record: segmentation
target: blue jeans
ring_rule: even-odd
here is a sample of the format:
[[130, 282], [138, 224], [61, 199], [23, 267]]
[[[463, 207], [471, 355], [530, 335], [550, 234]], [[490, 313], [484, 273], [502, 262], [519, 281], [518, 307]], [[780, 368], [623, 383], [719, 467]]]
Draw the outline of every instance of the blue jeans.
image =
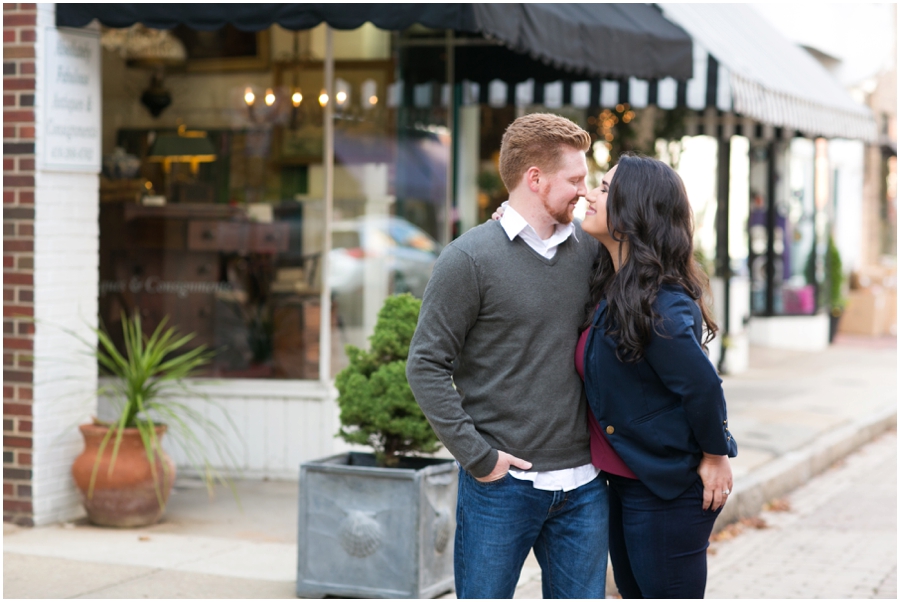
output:
[[721, 510], [709, 511], [702, 509], [703, 484], [699, 478], [689, 489], [673, 500], [664, 500], [656, 496], [638, 480], [602, 473], [609, 481], [610, 517], [609, 544], [614, 576], [618, 589], [623, 598], [703, 598], [707, 579], [707, 550], [713, 525]]
[[497, 481], [482, 484], [464, 470], [460, 470], [454, 562], [456, 590], [458, 598], [512, 598], [524, 562], [532, 547], [542, 570], [543, 598], [604, 598], [608, 549], [608, 499], [605, 479], [601, 476], [570, 492], [537, 490], [531, 483], [507, 475]]

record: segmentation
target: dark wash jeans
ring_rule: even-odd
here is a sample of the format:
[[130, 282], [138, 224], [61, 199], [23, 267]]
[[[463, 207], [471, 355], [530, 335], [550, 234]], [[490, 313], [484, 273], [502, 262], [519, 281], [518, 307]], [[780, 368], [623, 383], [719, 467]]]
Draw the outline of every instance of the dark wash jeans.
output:
[[464, 470], [460, 470], [454, 562], [457, 598], [512, 598], [524, 562], [532, 546], [542, 570], [543, 598], [604, 598], [608, 550], [608, 501], [606, 480], [601, 476], [570, 492], [537, 490], [532, 483], [507, 476], [490, 483], [481, 483]]
[[623, 598], [703, 598], [707, 579], [707, 548], [714, 523], [721, 510], [707, 511], [702, 509], [703, 484], [700, 478], [680, 496], [672, 500], [664, 500], [655, 496], [641, 481], [604, 473], [600, 475], [608, 479], [610, 504], [610, 553], [616, 585]]

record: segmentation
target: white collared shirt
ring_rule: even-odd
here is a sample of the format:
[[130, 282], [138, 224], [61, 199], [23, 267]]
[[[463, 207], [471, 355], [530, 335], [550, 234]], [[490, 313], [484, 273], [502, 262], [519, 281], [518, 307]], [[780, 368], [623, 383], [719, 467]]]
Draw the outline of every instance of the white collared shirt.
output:
[[511, 242], [517, 235], [540, 255], [551, 260], [555, 255], [559, 245], [571, 236], [575, 236], [575, 228], [573, 224], [556, 224], [554, 233], [546, 240], [540, 238], [536, 231], [521, 214], [514, 210], [507, 201], [502, 204], [505, 209], [504, 213], [500, 219], [500, 223]]
[[[518, 236], [540, 255], [551, 260], [556, 254], [558, 246], [571, 236], [575, 237], [575, 229], [573, 224], [556, 224], [554, 233], [546, 240], [542, 239], [524, 217], [512, 208], [507, 202], [503, 203], [505, 210], [500, 220], [500, 224], [511, 241]], [[533, 472], [509, 470], [510, 476], [522, 480], [532, 481], [534, 488], [549, 491], [571, 491], [594, 480], [600, 472], [592, 463], [581, 466], [553, 471]]]

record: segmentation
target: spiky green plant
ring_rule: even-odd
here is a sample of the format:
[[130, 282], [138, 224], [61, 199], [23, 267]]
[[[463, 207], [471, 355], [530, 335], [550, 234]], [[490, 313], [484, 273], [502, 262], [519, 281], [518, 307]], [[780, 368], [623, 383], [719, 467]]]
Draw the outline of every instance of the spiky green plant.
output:
[[340, 419], [342, 425], [338, 435], [347, 442], [367, 445], [373, 448], [379, 466], [397, 466], [401, 455], [407, 453], [432, 453], [439, 448], [439, 441], [417, 403], [406, 379], [406, 366], [410, 342], [415, 330], [422, 301], [406, 293], [388, 298], [379, 312], [368, 352], [349, 344], [346, 349], [350, 364], [336, 376], [335, 384], [339, 393]]
[[[100, 460], [108, 443], [114, 440], [108, 474], [113, 472], [125, 428], [138, 428], [150, 465], [160, 507], [165, 508], [155, 461], [162, 449], [156, 433], [156, 426], [165, 423], [186, 453], [191, 463], [201, 476], [211, 495], [216, 481], [226, 485], [235, 493], [233, 483], [213, 467], [197, 433], [203, 431], [222, 459], [237, 465], [226, 443], [224, 431], [197, 411], [177, 399], [186, 396], [197, 397], [198, 393], [190, 389], [185, 380], [211, 361], [214, 353], [202, 345], [190, 350], [183, 350], [186, 344], [194, 338], [194, 334], [179, 335], [175, 327], [166, 327], [168, 317], [164, 318], [149, 337], [143, 334], [139, 312], [131, 319], [123, 312], [121, 316], [125, 353], [120, 352], [104, 328], [93, 329], [97, 337], [97, 343], [76, 336], [93, 351], [105, 376], [112, 377], [111, 382], [100, 387], [97, 394], [110, 398], [117, 407], [119, 418], [109, 423], [96, 422], [110, 427], [101, 443], [90, 481], [88, 496], [92, 496]], [[227, 413], [223, 412], [233, 429], [237, 430]], [[209, 403], [216, 404], [204, 394], [199, 396]], [[162, 463], [164, 474], [169, 470], [166, 463]]]

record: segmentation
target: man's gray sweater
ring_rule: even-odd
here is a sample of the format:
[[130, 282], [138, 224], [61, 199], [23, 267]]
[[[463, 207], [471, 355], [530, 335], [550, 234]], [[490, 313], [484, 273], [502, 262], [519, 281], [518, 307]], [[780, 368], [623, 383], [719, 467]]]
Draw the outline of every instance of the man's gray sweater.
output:
[[575, 234], [561, 244], [552, 260], [541, 256], [519, 237], [510, 241], [498, 220], [473, 228], [442, 250], [424, 294], [422, 308], [408, 358], [407, 376], [415, 397], [442, 442], [466, 470], [476, 477], [486, 476], [496, 467], [498, 449], [533, 463], [532, 471], [551, 471], [584, 465], [591, 461], [583, 384], [574, 367], [575, 348], [589, 295], [589, 273], [599, 245], [576, 224]]

